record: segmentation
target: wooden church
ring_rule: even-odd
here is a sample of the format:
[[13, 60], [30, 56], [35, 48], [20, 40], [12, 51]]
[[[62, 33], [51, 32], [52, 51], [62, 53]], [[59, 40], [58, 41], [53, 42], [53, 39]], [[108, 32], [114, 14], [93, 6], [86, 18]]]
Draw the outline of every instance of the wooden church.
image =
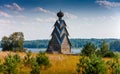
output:
[[60, 11], [60, 12], [57, 13], [58, 19], [55, 23], [54, 25], [54, 29], [51, 35], [52, 37], [50, 41], [49, 42], [48, 47], [46, 52], [51, 53], [55, 53], [70, 54], [71, 52], [71, 44], [69, 38], [68, 39], [69, 34], [66, 28], [66, 24], [64, 20], [62, 18], [64, 15], [64, 13]]

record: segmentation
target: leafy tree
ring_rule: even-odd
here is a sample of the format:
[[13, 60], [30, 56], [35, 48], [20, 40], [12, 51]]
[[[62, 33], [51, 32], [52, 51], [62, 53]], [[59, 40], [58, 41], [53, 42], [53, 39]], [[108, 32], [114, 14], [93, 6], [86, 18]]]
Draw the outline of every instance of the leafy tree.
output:
[[101, 57], [97, 57], [94, 53], [93, 55], [90, 56], [92, 57], [84, 57], [80, 58], [79, 63], [77, 65], [77, 70], [78, 74], [106, 74], [106, 66], [104, 62]]
[[20, 50], [18, 51], [23, 50], [23, 48], [24, 36], [22, 32], [13, 32], [15, 33], [11, 34], [9, 38], [10, 38], [11, 41], [12, 39], [12, 44], [15, 50]]
[[104, 57], [105, 56], [108, 51], [109, 53], [109, 46], [104, 40], [101, 45], [100, 51], [102, 56]]
[[12, 39], [11, 41], [8, 37], [4, 36], [1, 41], [2, 50], [4, 51], [7, 50], [12, 50], [13, 49], [12, 46]]
[[91, 56], [91, 54], [94, 54], [97, 48], [94, 44], [90, 43], [88, 43], [85, 45], [84, 46], [81, 52], [82, 52], [82, 55]]
[[100, 50], [97, 51], [97, 55], [99, 55], [103, 57], [113, 57], [114, 55], [114, 53], [110, 51], [109, 44], [107, 42], [103, 41], [101, 45]]
[[1, 45], [3, 49], [3, 51], [9, 50], [12, 51], [23, 51], [24, 49], [23, 48], [24, 36], [22, 32], [15, 32], [8, 37], [4, 36], [1, 41]]

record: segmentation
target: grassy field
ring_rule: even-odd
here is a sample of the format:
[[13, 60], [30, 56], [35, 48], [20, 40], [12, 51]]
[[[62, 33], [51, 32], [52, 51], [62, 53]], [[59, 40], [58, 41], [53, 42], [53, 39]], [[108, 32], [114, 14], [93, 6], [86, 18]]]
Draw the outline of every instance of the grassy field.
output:
[[48, 69], [45, 71], [44, 70], [40, 72], [42, 73], [40, 74], [76, 74], [76, 63], [78, 63], [79, 57], [80, 56], [69, 55], [55, 54], [47, 54], [47, 55], [49, 58], [52, 64], [52, 66]]
[[[51, 67], [45, 70], [41, 70], [41, 74], [77, 74], [76, 69], [76, 65], [79, 61], [80, 56], [76, 55], [70, 55], [56, 54], [46, 54], [49, 58], [52, 65], [51, 66]], [[25, 53], [21, 53], [17, 52], [19, 53], [15, 52], [17, 53], [12, 52], [0, 52], [0, 59], [3, 61], [2, 59], [5, 59], [3, 58], [9, 54], [13, 54], [12, 55], [16, 54], [16, 53], [20, 55], [22, 59], [23, 58], [25, 58], [23, 57], [27, 54]], [[22, 65], [21, 63], [18, 68], [19, 70], [20, 72], [21, 70], [20, 74], [22, 73], [23, 74], [29, 74], [29, 73], [31, 69]], [[105, 61], [107, 61], [111, 59], [112, 58], [104, 58]], [[36, 56], [36, 53], [32, 53], [32, 56]]]

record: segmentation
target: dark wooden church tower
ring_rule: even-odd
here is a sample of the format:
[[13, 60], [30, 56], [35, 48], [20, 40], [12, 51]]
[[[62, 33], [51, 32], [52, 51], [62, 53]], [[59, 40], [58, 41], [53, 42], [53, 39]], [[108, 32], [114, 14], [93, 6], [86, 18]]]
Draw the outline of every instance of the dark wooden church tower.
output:
[[66, 28], [66, 24], [64, 20], [62, 20], [63, 15], [64, 17], [63, 11], [62, 13], [61, 11], [57, 13], [58, 18], [59, 18], [54, 25], [54, 29], [51, 35], [52, 37], [48, 45], [48, 47], [46, 52], [53, 53], [57, 53], [70, 54], [71, 52], [71, 44], [68, 37], [69, 35], [69, 34]]

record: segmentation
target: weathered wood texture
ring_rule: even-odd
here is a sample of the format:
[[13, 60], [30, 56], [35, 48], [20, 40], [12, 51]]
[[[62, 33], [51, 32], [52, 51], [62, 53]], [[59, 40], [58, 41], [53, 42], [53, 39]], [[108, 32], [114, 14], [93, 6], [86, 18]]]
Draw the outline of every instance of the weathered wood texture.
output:
[[54, 29], [51, 35], [52, 37], [48, 45], [47, 51], [45, 52], [53, 53], [57, 53], [70, 54], [71, 52], [71, 44], [68, 37], [69, 35], [69, 34], [66, 28], [66, 24], [64, 20], [63, 21], [61, 16], [65, 15], [60, 11], [61, 12], [57, 13], [57, 16], [60, 18], [55, 22]]

